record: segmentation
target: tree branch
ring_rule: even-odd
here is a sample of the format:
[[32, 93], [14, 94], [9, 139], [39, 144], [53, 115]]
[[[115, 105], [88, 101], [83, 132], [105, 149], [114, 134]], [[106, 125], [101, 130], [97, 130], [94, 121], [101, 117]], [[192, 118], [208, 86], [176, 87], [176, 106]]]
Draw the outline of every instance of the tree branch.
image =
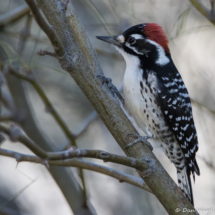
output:
[[[89, 115], [91, 116], [88, 116], [84, 126], [76, 133], [78, 134], [75, 134], [75, 138], [77, 138], [84, 134], [88, 128], [91, 124], [92, 123], [99, 118], [99, 116], [96, 111], [94, 111]], [[123, 89], [123, 85], [122, 84], [118, 90], [119, 90], [119, 93], [122, 93]]]
[[17, 52], [20, 56], [24, 50], [25, 46], [26, 43], [28, 38], [30, 35], [30, 31], [32, 22], [32, 18], [33, 18], [30, 14], [30, 12], [27, 17], [26, 23], [24, 28], [21, 30], [20, 35], [20, 40], [18, 44]]
[[111, 162], [131, 167], [136, 168], [136, 169], [146, 171], [150, 166], [150, 161], [146, 159], [137, 160], [137, 159], [132, 158], [118, 155], [109, 153], [102, 150], [98, 150], [82, 149], [74, 147], [70, 147], [69, 149], [65, 151], [55, 152], [46, 152], [36, 144], [29, 138], [26, 135], [18, 126], [14, 125], [9, 128], [0, 124], [0, 130], [9, 136], [10, 140], [14, 142], [21, 142], [37, 155], [43, 159], [54, 160], [65, 160], [73, 158], [82, 157], [91, 158], [95, 158], [103, 160], [105, 162]]
[[124, 173], [122, 173], [111, 168], [88, 162], [77, 159], [69, 159], [71, 160], [57, 161], [50, 161], [49, 164], [52, 165], [69, 166], [71, 165], [96, 172], [102, 173], [108, 175], [117, 179], [121, 182], [126, 182], [130, 184], [132, 184], [145, 190], [153, 194], [151, 190], [145, 183], [143, 180], [137, 177]]
[[[70, 145], [77, 146], [76, 142], [75, 137], [69, 129], [66, 124], [61, 118], [57, 111], [55, 109], [43, 90], [40, 86], [36, 81], [35, 78], [32, 78], [32, 71], [30, 71], [31, 77], [29, 75], [29, 77], [17, 72], [10, 66], [9, 69], [8, 67], [10, 73], [19, 78], [29, 82], [35, 89], [40, 97], [44, 103], [46, 107], [46, 109], [53, 117], [66, 136], [69, 140], [70, 141]], [[25, 143], [28, 143], [27, 147], [31, 149], [35, 154], [42, 156], [44, 156], [44, 149], [43, 151], [41, 147], [39, 151], [39, 149], [37, 144], [33, 144], [35, 143], [31, 140]], [[81, 180], [83, 185], [84, 201], [84, 207], [86, 207], [87, 203], [87, 197], [85, 187], [85, 181], [83, 175], [83, 171], [84, 170], [80, 169]], [[24, 44], [23, 42], [23, 46], [24, 48]]]
[[13, 126], [7, 127], [5, 126], [0, 124], [0, 131], [3, 132], [8, 135], [11, 141], [14, 142], [20, 142], [22, 143], [33, 152], [38, 156], [42, 158], [46, 158], [47, 157], [46, 152], [42, 149], [29, 138], [26, 135], [22, 130], [21, 128], [16, 125], [11, 125]]
[[97, 115], [96, 111], [94, 111], [87, 117], [86, 121], [81, 129], [75, 134], [75, 138], [77, 139], [78, 138], [84, 134], [91, 124], [99, 118], [98, 113]]
[[17, 72], [13, 67], [9, 66], [9, 68], [8, 68], [10, 73], [18, 78], [19, 78], [28, 82], [32, 85], [37, 92], [41, 99], [45, 105], [46, 109], [53, 117], [64, 133], [69, 140], [71, 145], [76, 146], [75, 137], [69, 129], [66, 124], [61, 118], [57, 111], [56, 111], [54, 107], [39, 84], [37, 82], [33, 76], [32, 78], [32, 74], [33, 72], [31, 70], [29, 76], [27, 76]]
[[[9, 73], [6, 77], [9, 89], [14, 101], [16, 107], [16, 111], [20, 113], [24, 116], [22, 120], [23, 121], [19, 121], [25, 133], [39, 146], [46, 151], [55, 151], [59, 149], [56, 145], [51, 143], [44, 134], [40, 126], [35, 119], [34, 111], [28, 99], [28, 95], [27, 95], [25, 87], [23, 84], [22, 80], [10, 74]], [[85, 203], [85, 199], [84, 192], [82, 188], [74, 175], [72, 171], [69, 171], [64, 168], [56, 166], [50, 166], [49, 170], [51, 174], [61, 190], [67, 201], [70, 207], [75, 215], [79, 215], [81, 212], [86, 213], [89, 215], [96, 214], [95, 210], [89, 200], [86, 208]], [[7, 57], [4, 51], [0, 46], [2, 60], [7, 62]]]
[[28, 13], [30, 10], [28, 6], [29, 5], [24, 4], [20, 6], [0, 16], [0, 28], [6, 27], [8, 25], [15, 22], [16, 21], [17, 21]]
[[34, 0], [25, 0], [32, 12], [37, 23], [40, 27], [46, 34], [52, 43], [53, 47], [54, 47], [55, 51], [59, 56], [64, 55], [65, 51], [63, 48], [61, 43], [55, 33], [53, 26], [51, 26], [45, 21], [40, 12], [37, 5], [36, 4]]
[[[38, 41], [40, 43], [46, 43], [44, 44], [50, 43], [50, 40], [46, 37], [48, 36], [41, 37], [43, 38], [38, 38], [38, 36], [33, 35], [29, 35], [28, 40], [34, 41]], [[6, 29], [2, 32], [0, 33], [4, 34], [9, 35], [9, 36], [17, 38], [20, 38], [20, 32], [13, 31], [13, 30]]]
[[56, 57], [56, 54], [45, 50], [41, 50], [37, 52], [38, 55], [43, 56], [48, 55], [54, 57]]
[[214, 10], [210, 11], [201, 4], [199, 0], [190, 0], [191, 4], [206, 18], [214, 25], [215, 25], [215, 13], [212, 11]]
[[61, 166], [72, 167], [76, 167], [85, 169], [101, 173], [112, 177], [117, 179], [121, 182], [126, 182], [133, 185], [141, 188], [151, 193], [153, 193], [152, 192], [144, 182], [143, 180], [134, 176], [132, 176], [128, 174], [122, 173], [111, 168], [85, 161], [78, 159], [61, 160], [55, 161], [45, 160], [35, 156], [29, 155], [27, 155], [20, 153], [4, 149], [0, 149], [0, 155], [8, 157], [15, 158], [18, 163], [21, 162], [28, 162], [39, 163], [45, 165]]

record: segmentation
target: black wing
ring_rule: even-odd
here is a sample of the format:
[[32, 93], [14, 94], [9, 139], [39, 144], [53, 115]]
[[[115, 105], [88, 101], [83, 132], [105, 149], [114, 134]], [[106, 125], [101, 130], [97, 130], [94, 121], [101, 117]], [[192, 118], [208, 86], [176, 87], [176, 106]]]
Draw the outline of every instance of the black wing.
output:
[[190, 98], [188, 92], [180, 75], [173, 63], [167, 67], [161, 70], [166, 70], [157, 74], [158, 78], [158, 92], [156, 96], [157, 102], [160, 106], [166, 121], [174, 134], [183, 152], [189, 167], [190, 172], [194, 173], [194, 170], [198, 176], [200, 173], [195, 157], [196, 153], [198, 150], [198, 141], [197, 134], [193, 118]]

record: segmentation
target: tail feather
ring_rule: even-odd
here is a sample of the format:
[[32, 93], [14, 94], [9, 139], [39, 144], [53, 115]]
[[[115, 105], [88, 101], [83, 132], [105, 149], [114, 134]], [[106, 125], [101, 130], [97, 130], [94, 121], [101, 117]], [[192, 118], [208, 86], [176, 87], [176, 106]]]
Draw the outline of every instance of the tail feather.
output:
[[193, 162], [194, 164], [194, 170], [198, 176], [200, 175], [200, 171], [196, 160], [195, 158]]
[[192, 190], [192, 186], [190, 176], [190, 170], [186, 165], [182, 170], [178, 170], [177, 172], [178, 184], [179, 187], [182, 191], [187, 197], [191, 203], [193, 205], [194, 205], [193, 194]]

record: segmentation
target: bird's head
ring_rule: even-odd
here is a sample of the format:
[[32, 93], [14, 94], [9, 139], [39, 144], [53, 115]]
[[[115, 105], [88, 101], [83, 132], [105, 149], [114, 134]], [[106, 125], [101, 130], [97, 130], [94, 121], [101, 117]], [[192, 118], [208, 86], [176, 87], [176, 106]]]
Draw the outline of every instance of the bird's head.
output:
[[146, 24], [141, 24], [131, 27], [125, 31], [120, 35], [111, 37], [101, 36], [96, 37], [101, 40], [109, 43], [113, 45], [117, 49], [118, 49], [125, 59], [126, 63], [128, 63], [130, 57], [138, 57], [141, 61], [146, 62], [154, 63], [160, 66], [163, 66], [169, 63], [170, 59], [170, 53], [168, 45], [168, 40], [162, 28], [158, 24], [152, 23], [144, 23]]

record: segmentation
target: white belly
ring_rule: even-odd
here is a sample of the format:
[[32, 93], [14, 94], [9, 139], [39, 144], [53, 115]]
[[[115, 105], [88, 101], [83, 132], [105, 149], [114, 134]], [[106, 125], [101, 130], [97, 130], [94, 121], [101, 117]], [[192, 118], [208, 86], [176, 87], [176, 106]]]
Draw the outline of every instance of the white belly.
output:
[[146, 125], [147, 124], [143, 123], [146, 119], [145, 115], [143, 111], [144, 105], [145, 105], [140, 92], [140, 89], [141, 71], [135, 71], [136, 74], [130, 74], [130, 71], [127, 70], [125, 73], [123, 84], [124, 95], [125, 99], [125, 105], [128, 112], [134, 119], [137, 124], [143, 131], [143, 132], [147, 134], [146, 131]]
[[[167, 128], [163, 119], [162, 114], [159, 107], [158, 107], [154, 96], [143, 78], [143, 71], [139, 69], [135, 71], [136, 70], [130, 70], [126, 69], [123, 84], [125, 100], [125, 105], [128, 112], [134, 119], [137, 125], [141, 128], [144, 133], [148, 136], [154, 137], [156, 139], [160, 139], [159, 136], [160, 130]], [[152, 87], [156, 85], [156, 82], [153, 83], [153, 79], [149, 77], [150, 83]]]

